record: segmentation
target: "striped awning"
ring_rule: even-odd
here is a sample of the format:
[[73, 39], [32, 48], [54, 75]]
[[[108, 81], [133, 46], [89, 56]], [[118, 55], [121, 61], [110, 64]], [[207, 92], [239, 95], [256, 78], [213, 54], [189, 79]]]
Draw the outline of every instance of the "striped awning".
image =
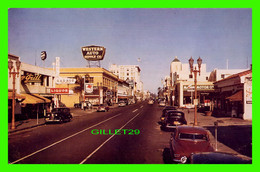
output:
[[[23, 96], [19, 94], [16, 93], [15, 95], [15, 99], [25, 99], [25, 96]], [[8, 99], [12, 99], [13, 97], [13, 96], [12, 92], [8, 92]]]
[[22, 94], [20, 95], [25, 96], [25, 100], [21, 102], [23, 103], [21, 104], [31, 104], [46, 103], [51, 103], [51, 100], [48, 99], [44, 97], [39, 95], [40, 94]]

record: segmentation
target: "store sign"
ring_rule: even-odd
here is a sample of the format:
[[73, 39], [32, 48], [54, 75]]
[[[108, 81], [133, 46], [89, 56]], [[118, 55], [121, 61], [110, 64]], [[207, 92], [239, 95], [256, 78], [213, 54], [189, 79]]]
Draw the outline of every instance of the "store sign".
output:
[[[214, 90], [214, 85], [197, 85], [197, 90]], [[183, 88], [184, 91], [193, 90], [195, 90], [195, 86], [193, 85], [189, 86], [191, 85], [184, 85]]]
[[69, 92], [69, 88], [50, 88], [50, 93], [55, 94], [68, 94]]
[[75, 84], [76, 80], [77, 79], [72, 78], [68, 78], [58, 77], [60, 78], [56, 78], [56, 84]]
[[21, 77], [21, 81], [24, 83], [41, 83], [41, 79], [42, 75], [40, 74], [28, 74], [26, 75], [22, 75]]
[[85, 83], [85, 92], [88, 93], [93, 93], [93, 83]]
[[252, 80], [248, 80], [248, 78], [245, 83], [246, 89], [246, 103], [248, 104], [252, 104]]
[[83, 56], [86, 60], [93, 61], [103, 60], [105, 53], [106, 49], [105, 48], [100, 46], [96, 46], [92, 45], [93, 46], [88, 46], [82, 47], [82, 52]]

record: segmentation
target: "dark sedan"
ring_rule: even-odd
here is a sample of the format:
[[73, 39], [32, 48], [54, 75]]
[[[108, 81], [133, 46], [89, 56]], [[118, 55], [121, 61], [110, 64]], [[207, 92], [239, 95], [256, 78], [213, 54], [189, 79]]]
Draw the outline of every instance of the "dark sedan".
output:
[[70, 112], [70, 109], [65, 107], [62, 107], [58, 108], [54, 108], [50, 114], [49, 112], [45, 118], [45, 122], [58, 122], [62, 123], [63, 122], [67, 122], [71, 120], [72, 118], [72, 116]]
[[182, 111], [171, 110], [167, 111], [166, 112], [165, 117], [160, 119], [162, 120], [158, 123], [164, 128], [175, 128], [177, 126], [182, 125], [186, 125], [187, 123], [187, 121], [186, 121], [184, 113]]
[[209, 136], [209, 132], [203, 128], [199, 127], [187, 126], [177, 126], [175, 132], [171, 134], [170, 143], [170, 147], [171, 159], [176, 162], [183, 163], [191, 162], [190, 161], [191, 155], [195, 153], [206, 152], [213, 152], [214, 150], [211, 145], [210, 142]]

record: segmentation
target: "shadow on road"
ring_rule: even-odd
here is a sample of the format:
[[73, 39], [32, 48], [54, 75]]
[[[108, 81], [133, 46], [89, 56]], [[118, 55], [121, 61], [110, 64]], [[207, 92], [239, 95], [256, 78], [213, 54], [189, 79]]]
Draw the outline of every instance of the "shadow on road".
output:
[[164, 148], [163, 155], [163, 160], [165, 164], [172, 164], [173, 162], [171, 159], [170, 153], [170, 149], [168, 148]]
[[[249, 157], [252, 157], [252, 125], [233, 125], [231, 126], [219, 126], [217, 129], [217, 137], [218, 141], [229, 147], [239, 153], [245, 155]], [[206, 127], [212, 134], [215, 138], [215, 127]]]

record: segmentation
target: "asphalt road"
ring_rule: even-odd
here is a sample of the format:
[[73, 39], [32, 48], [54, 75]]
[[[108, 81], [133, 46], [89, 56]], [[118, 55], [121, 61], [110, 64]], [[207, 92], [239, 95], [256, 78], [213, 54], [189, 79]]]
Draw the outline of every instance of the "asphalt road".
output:
[[[167, 148], [169, 145], [170, 132], [162, 131], [157, 123], [161, 114], [163, 108], [156, 105], [148, 105], [146, 102], [113, 109], [108, 112], [98, 112], [82, 115], [76, 115], [71, 122], [60, 124], [50, 124], [16, 133], [10, 134], [8, 139], [9, 143], [9, 163], [26, 164], [163, 164], [167, 158]], [[120, 132], [114, 133], [120, 129]]]

